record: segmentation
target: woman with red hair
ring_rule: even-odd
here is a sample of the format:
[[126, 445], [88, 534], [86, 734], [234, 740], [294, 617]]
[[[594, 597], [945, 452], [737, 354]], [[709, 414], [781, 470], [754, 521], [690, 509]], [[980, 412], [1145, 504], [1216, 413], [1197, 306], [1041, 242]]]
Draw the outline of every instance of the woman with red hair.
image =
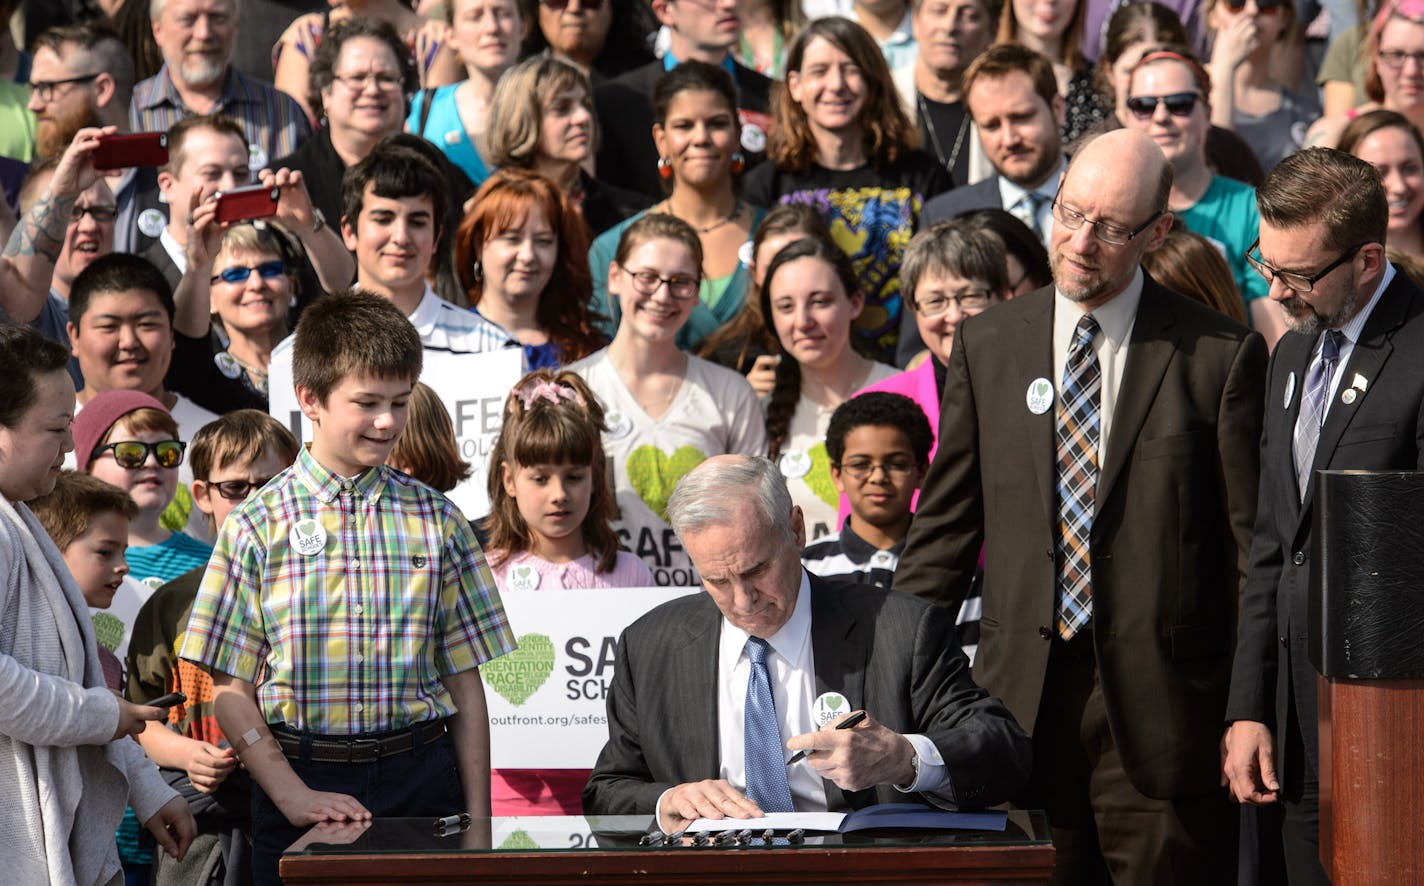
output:
[[517, 168], [502, 169], [486, 180], [477, 193], [456, 235], [455, 265], [472, 310], [502, 328], [523, 346], [528, 369], [555, 368], [585, 357], [607, 342], [594, 325], [594, 316], [590, 308], [591, 281], [586, 259], [590, 242], [581, 217], [552, 182], [540, 174]]

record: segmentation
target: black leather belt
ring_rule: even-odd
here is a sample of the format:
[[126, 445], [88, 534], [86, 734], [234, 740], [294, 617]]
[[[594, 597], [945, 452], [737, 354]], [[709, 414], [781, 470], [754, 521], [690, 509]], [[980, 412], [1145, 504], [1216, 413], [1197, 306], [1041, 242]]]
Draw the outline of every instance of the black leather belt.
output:
[[[382, 737], [345, 739], [313, 738], [309, 743], [309, 759], [314, 762], [370, 763], [380, 759], [409, 752], [417, 746], [417, 739], [421, 746], [435, 741], [447, 731], [445, 719], [437, 719]], [[285, 756], [294, 760], [302, 759], [303, 735], [273, 726], [272, 733]]]

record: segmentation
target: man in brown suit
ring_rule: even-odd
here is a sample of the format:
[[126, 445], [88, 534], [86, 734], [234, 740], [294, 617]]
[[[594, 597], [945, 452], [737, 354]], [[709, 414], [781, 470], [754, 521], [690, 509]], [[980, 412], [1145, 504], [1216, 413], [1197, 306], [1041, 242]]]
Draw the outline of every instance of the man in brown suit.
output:
[[983, 618], [974, 675], [1034, 736], [1035, 770], [1020, 805], [1047, 809], [1059, 858], [1055, 882], [1153, 884], [1234, 882], [1236, 818], [1219, 783], [1218, 741], [1226, 702], [1237, 608], [1255, 512], [1266, 349], [1260, 337], [1225, 317], [1153, 283], [1138, 267], [1142, 254], [1161, 243], [1169, 228], [1170, 169], [1157, 146], [1141, 132], [1117, 131], [1098, 137], [1075, 155], [1054, 204], [1050, 250], [1056, 285], [996, 307], [960, 326], [945, 380], [938, 452], [927, 478], [894, 586], [957, 608], [974, 574], [980, 547], [984, 546]]

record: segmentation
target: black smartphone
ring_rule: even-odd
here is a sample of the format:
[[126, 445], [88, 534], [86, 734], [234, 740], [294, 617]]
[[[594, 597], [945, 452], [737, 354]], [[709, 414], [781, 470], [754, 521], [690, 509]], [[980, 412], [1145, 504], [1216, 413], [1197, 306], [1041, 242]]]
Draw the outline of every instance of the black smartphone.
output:
[[183, 693], [177, 692], [164, 695], [152, 701], [146, 703], [146, 706], [162, 708], [170, 708], [178, 704], [184, 703], [188, 700]]

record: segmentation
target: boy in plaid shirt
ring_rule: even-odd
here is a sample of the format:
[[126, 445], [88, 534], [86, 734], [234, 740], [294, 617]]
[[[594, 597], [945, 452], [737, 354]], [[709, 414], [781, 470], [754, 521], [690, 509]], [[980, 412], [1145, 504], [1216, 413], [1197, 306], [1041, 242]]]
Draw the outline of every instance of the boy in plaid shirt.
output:
[[320, 821], [360, 821], [376, 816], [442, 816], [460, 812], [489, 815], [489, 727], [478, 666], [516, 645], [483, 554], [460, 510], [440, 494], [384, 465], [406, 422], [408, 398], [421, 369], [423, 347], [415, 330], [390, 301], [370, 294], [350, 292], [321, 297], [305, 311], [296, 332], [293, 371], [299, 404], [314, 426], [312, 441], [292, 466], [234, 510], [225, 523], [192, 611], [181, 656], [213, 671], [218, 722], [256, 782], [253, 799], [254, 881], [278, 884], [277, 859], [309, 826]]

